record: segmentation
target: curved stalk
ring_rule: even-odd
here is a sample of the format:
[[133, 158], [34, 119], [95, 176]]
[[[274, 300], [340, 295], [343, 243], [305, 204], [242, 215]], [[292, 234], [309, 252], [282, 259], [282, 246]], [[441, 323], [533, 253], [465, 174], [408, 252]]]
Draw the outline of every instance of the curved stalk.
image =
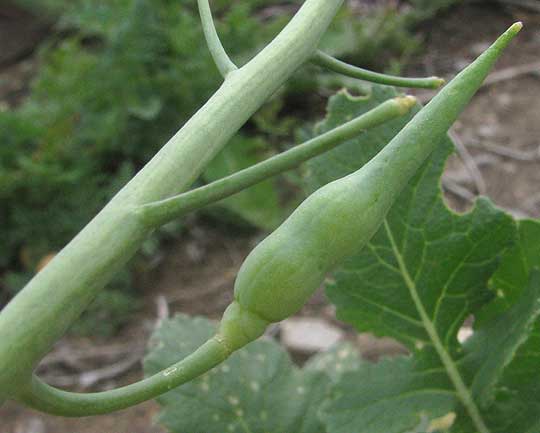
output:
[[225, 79], [232, 72], [238, 69], [236, 65], [232, 61], [226, 52], [221, 42], [216, 30], [208, 0], [198, 0], [198, 5], [204, 33], [210, 52], [221, 74]]
[[217, 336], [209, 340], [193, 353], [184, 359], [159, 373], [140, 381], [114, 390], [94, 393], [81, 393], [67, 392], [51, 386], [45, 383], [35, 376], [19, 396], [18, 400], [35, 409], [51, 414], [68, 417], [78, 417], [104, 414], [123, 409], [156, 397], [203, 374], [222, 362], [230, 355], [230, 351]]
[[151, 231], [135, 217], [132, 210], [148, 203], [158, 201], [186, 190], [227, 142], [266, 100], [303, 64], [313, 55], [322, 36], [344, 0], [306, 0], [295, 16], [276, 38], [245, 66], [231, 74], [215, 94], [158, 153], [64, 249], [40, 272], [28, 284], [0, 313], [0, 402], [8, 398], [15, 398], [30, 381], [36, 365], [86, 308], [114, 274], [120, 270], [135, 253]]
[[416, 99], [411, 96], [405, 96], [392, 99], [351, 121], [276, 156], [224, 178], [204, 186], [168, 199], [142, 206], [136, 211], [146, 225], [155, 228], [183, 216], [188, 213], [230, 196], [266, 179], [296, 167], [305, 161], [327, 151], [344, 142], [354, 137], [363, 131], [379, 125], [398, 116], [406, 114], [414, 106]]
[[445, 83], [444, 79], [438, 77], [416, 78], [411, 78], [388, 75], [371, 71], [348, 64], [318, 50], [310, 61], [319, 66], [349, 77], [385, 85], [390, 85], [398, 87], [420, 88], [435, 89], [439, 88]]

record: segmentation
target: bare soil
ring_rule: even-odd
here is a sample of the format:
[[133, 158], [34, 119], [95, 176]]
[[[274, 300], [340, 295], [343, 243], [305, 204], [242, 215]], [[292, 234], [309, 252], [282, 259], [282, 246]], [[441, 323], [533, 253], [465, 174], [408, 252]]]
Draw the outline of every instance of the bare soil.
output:
[[[479, 92], [453, 130], [469, 150], [469, 162], [477, 165], [488, 196], [498, 204], [521, 216], [540, 216], [540, 74], [529, 73], [486, 86]], [[156, 320], [177, 312], [202, 315], [217, 318], [231, 299], [234, 276], [242, 260], [258, 239], [251, 234], [215, 228], [210, 224], [197, 222], [182, 238], [168, 247], [168, 251], [157, 268], [138, 281], [144, 289], [147, 307], [120, 336], [109, 341], [67, 338], [59, 344], [69, 348], [96, 350], [105, 346], [130, 344], [141, 349]], [[504, 9], [484, 4], [460, 7], [418, 30], [426, 39], [427, 52], [409, 66], [409, 73], [435, 74], [450, 78], [462, 67], [471, 60], [508, 25], [519, 19], [525, 22], [525, 29], [498, 65], [497, 71], [510, 69], [540, 61], [540, 15], [530, 14], [518, 9]], [[65, 419], [44, 415], [10, 403], [0, 409], [0, 433], [163, 433], [152, 421], [159, 409], [154, 402], [150, 402], [111, 415], [86, 419]], [[24, 92], [32, 71], [32, 55], [28, 57], [43, 34], [43, 24], [28, 17], [23, 18], [3, 6], [0, 10], [0, 41], [10, 40], [10, 49], [0, 53], [0, 103], [11, 104]], [[464, 167], [462, 160], [456, 156], [449, 161], [447, 177], [455, 187], [446, 195], [452, 206], [458, 209], [466, 209], [478, 186]], [[327, 305], [322, 294], [318, 293], [301, 314], [322, 316], [333, 322], [332, 307]], [[96, 390], [136, 380], [141, 374], [140, 364], [135, 364], [122, 375], [100, 382], [90, 389]], [[393, 352], [397, 347], [362, 338], [362, 351], [376, 357], [382, 351]], [[14, 26], [12, 16], [23, 21]], [[37, 29], [35, 34], [22, 28]], [[345, 332], [351, 331], [343, 325]]]

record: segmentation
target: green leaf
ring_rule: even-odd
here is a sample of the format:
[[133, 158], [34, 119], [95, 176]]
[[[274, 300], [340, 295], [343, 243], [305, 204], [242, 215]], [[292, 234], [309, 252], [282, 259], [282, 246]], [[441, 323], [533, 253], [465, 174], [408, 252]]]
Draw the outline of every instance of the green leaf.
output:
[[[175, 433], [203, 432], [207, 433], [256, 432], [324, 433], [324, 429], [316, 414], [327, 392], [330, 379], [324, 372], [314, 367], [301, 370], [294, 366], [284, 349], [272, 340], [259, 340], [236, 352], [225, 362], [200, 378], [169, 392], [158, 399], [163, 408], [157, 420]], [[145, 373], [149, 375], [158, 372], [194, 351], [197, 347], [214, 334], [216, 328], [210, 321], [200, 318], [193, 319], [181, 315], [163, 323], [152, 338], [150, 354], [145, 358]], [[346, 358], [353, 352], [348, 351]]]
[[[492, 433], [514, 433], [537, 432], [540, 425], [537, 420], [540, 414], [540, 380], [538, 380], [538, 348], [540, 333], [538, 318], [540, 311], [540, 272], [533, 270], [530, 280], [518, 302], [510, 309], [476, 332], [469, 341], [466, 348], [470, 355], [466, 360], [466, 368], [473, 372], [472, 390], [477, 400], [484, 410], [483, 415], [491, 429]], [[469, 432], [473, 427], [468, 419], [462, 418], [456, 428], [457, 432]]]
[[[255, 226], [266, 229], [274, 229], [282, 219], [283, 213], [274, 181], [270, 179], [253, 186], [218, 203]], [[238, 136], [217, 155], [208, 166], [203, 177], [209, 182], [219, 179], [262, 161], [261, 151], [265, 146], [264, 140]]]
[[477, 318], [477, 323], [481, 323], [499, 314], [504, 312], [518, 301], [529, 281], [531, 269], [535, 267], [540, 267], [540, 221], [536, 220], [522, 220], [518, 222], [518, 243], [506, 253], [497, 271], [493, 276], [489, 284], [493, 291], [497, 293], [497, 298], [488, 305], [482, 310]]
[[[467, 351], [472, 352], [471, 359], [480, 360], [472, 385], [473, 393], [481, 405], [486, 407], [493, 403], [495, 386], [503, 370], [514, 358], [518, 349], [529, 337], [540, 312], [540, 281], [538, 273], [534, 273], [517, 303], [505, 313], [501, 315], [476, 332], [467, 343]], [[521, 373], [514, 370], [507, 372], [515, 378]], [[527, 377], [527, 382], [531, 379]]]
[[[378, 387], [387, 405], [379, 412], [364, 412], [365, 416], [358, 415], [368, 403], [361, 392], [350, 396], [346, 403], [347, 409], [325, 417], [331, 432], [346, 432], [339, 426], [355, 425], [358, 432], [371, 432], [373, 425], [386, 432], [406, 432], [416, 427], [422, 416], [439, 417], [453, 408], [450, 402], [461, 402], [466, 408], [465, 417], [472, 416], [478, 419], [478, 411], [459, 366], [464, 351], [457, 339], [457, 333], [466, 317], [475, 313], [494, 297], [486, 283], [496, 269], [501, 255], [514, 239], [515, 227], [512, 218], [492, 206], [488, 200], [480, 199], [469, 213], [459, 215], [448, 209], [444, 202], [439, 182], [447, 158], [453, 150], [452, 142], [446, 137], [399, 196], [379, 231], [365, 248], [352, 257], [335, 274], [335, 281], [327, 287], [328, 297], [336, 305], [339, 318], [353, 325], [360, 331], [395, 338], [407, 346], [413, 355], [413, 359], [378, 373], [382, 379], [401, 367], [403, 376], [394, 393], [385, 393], [385, 382], [375, 382], [366, 394], [375, 395]], [[357, 170], [379, 151], [410, 119], [399, 119], [382, 126], [312, 161], [309, 166], [311, 186], [316, 187]], [[330, 100], [328, 117], [318, 128], [318, 133], [361, 113], [383, 100], [396, 95], [392, 89], [373, 86], [371, 94], [364, 98], [353, 98], [344, 91]], [[336, 393], [349, 393], [354, 386], [360, 387], [367, 375], [342, 382], [344, 389], [337, 388]], [[341, 401], [337, 396], [328, 407], [327, 414], [340, 408]], [[395, 417], [382, 417], [376, 425], [372, 418], [383, 412], [401, 414]], [[419, 390], [426, 392], [425, 398], [417, 397]], [[443, 378], [430, 376], [442, 371]], [[441, 394], [447, 397], [439, 400], [433, 396]]]
[[323, 410], [323, 419], [330, 433], [342, 433], [358, 432], [367, 433], [390, 433], [405, 432], [415, 428], [426, 418], [432, 419], [444, 416], [452, 410], [455, 404], [455, 396], [451, 389], [451, 385], [442, 369], [429, 369], [417, 364], [413, 357], [387, 358], [376, 364], [364, 363], [358, 370], [343, 375], [334, 388], [334, 394]]
[[332, 382], [337, 382], [344, 373], [358, 370], [364, 361], [362, 359], [357, 349], [350, 343], [341, 343], [334, 346], [325, 352], [320, 353], [311, 357], [305, 365], [305, 370], [312, 371], [319, 371], [323, 372], [328, 376]]
[[[506, 253], [499, 268], [489, 284], [497, 293], [497, 298], [483, 310], [479, 326], [466, 345], [467, 357], [465, 361], [473, 381], [473, 388], [478, 400], [485, 408], [485, 415], [493, 432], [502, 432], [530, 433], [540, 431], [540, 398], [539, 359], [538, 348], [540, 344], [540, 274], [540, 221], [526, 220], [518, 222], [519, 236], [517, 244]], [[471, 426], [463, 419], [457, 427], [459, 432], [468, 432]]]

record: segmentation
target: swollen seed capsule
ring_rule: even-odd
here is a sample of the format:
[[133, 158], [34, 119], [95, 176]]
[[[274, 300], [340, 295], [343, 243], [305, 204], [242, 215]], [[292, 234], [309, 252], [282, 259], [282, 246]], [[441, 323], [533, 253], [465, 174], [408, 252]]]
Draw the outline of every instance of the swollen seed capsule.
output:
[[[264, 332], [264, 323], [280, 321], [299, 310], [323, 280], [328, 271], [345, 258], [364, 246], [378, 229], [397, 196], [442, 139], [477, 90], [504, 49], [521, 28], [521, 23], [516, 23], [474, 62], [457, 76], [393, 138], [391, 142], [368, 163], [359, 170], [320, 189], [306, 199], [282, 225], [255, 248], [241, 267], [235, 285], [235, 301], [226, 311], [220, 330], [225, 341], [234, 341], [233, 349]], [[402, 104], [414, 104], [414, 97], [404, 97]]]
[[328, 184], [314, 193], [273, 233], [257, 246], [245, 261], [238, 275], [235, 286], [235, 300], [245, 309], [270, 322], [280, 321], [299, 310], [316, 288], [320, 286], [326, 275], [334, 266], [363, 246], [376, 232], [400, 189], [388, 188], [387, 178], [391, 169], [385, 162], [376, 159], [351, 175]]

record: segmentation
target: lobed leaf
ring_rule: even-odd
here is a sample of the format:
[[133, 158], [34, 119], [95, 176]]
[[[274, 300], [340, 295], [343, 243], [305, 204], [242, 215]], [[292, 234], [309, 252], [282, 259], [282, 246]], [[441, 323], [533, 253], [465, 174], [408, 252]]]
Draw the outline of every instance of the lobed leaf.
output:
[[[498, 265], [501, 255], [515, 238], [515, 226], [512, 218], [496, 208], [486, 199], [479, 199], [469, 214], [456, 214], [445, 205], [440, 186], [440, 180], [446, 160], [453, 150], [452, 142], [445, 138], [415, 176], [404, 189], [378, 232], [367, 246], [344, 264], [334, 275], [334, 281], [327, 285], [327, 294], [337, 308], [337, 316], [360, 331], [393, 337], [407, 346], [413, 355], [411, 359], [383, 363], [368, 373], [354, 372], [338, 384], [335, 394], [326, 407], [324, 418], [331, 432], [344, 432], [354, 424], [358, 432], [380, 431], [400, 433], [412, 430], [426, 417], [431, 420], [453, 411], [466, 418], [458, 402], [470, 399], [461, 364], [464, 354], [456, 334], [467, 317], [480, 311], [495, 295], [486, 284]], [[316, 187], [351, 173], [370, 160], [410, 119], [399, 119], [382, 126], [312, 161], [310, 165], [310, 186]], [[371, 94], [364, 98], [353, 98], [344, 91], [330, 100], [328, 117], [316, 130], [323, 130], [352, 116], [358, 115], [370, 106], [395, 95], [392, 89], [373, 86]], [[401, 374], [392, 378], [396, 383], [394, 390], [385, 379], [400, 369]], [[372, 378], [368, 390], [362, 385]], [[384, 418], [384, 413], [400, 414]]]
[[456, 402], [455, 395], [443, 369], [433, 368], [429, 365], [420, 365], [413, 357], [387, 358], [376, 364], [365, 363], [356, 371], [344, 374], [333, 388], [333, 394], [324, 407], [322, 416], [329, 432], [340, 433], [360, 432], [365, 433], [402, 433], [412, 430], [425, 420], [441, 417], [451, 412]]
[[[518, 241], [514, 247], [506, 253], [499, 268], [490, 281], [490, 285], [497, 293], [497, 298], [483, 310], [477, 329], [465, 347], [467, 353], [466, 366], [472, 379], [472, 387], [478, 400], [482, 405], [493, 432], [533, 433], [540, 430], [538, 419], [540, 412], [540, 380], [538, 376], [540, 337], [540, 271], [540, 221], [525, 220], [518, 222]], [[464, 418], [456, 428], [458, 432], [470, 431], [470, 426]]]
[[[348, 346], [342, 346], [329, 353], [313, 359], [305, 369], [299, 369], [293, 364], [285, 350], [273, 340], [258, 340], [232, 355], [228, 360], [207, 374], [162, 396], [158, 400], [163, 409], [157, 420], [175, 433], [203, 432], [207, 433], [248, 432], [272, 432], [325, 433], [324, 428], [317, 415], [320, 405], [328, 393], [331, 376], [323, 367], [328, 364], [339, 365], [338, 360], [342, 363], [342, 372], [356, 367], [359, 359], [355, 351]], [[145, 359], [145, 374], [150, 375], [163, 369], [190, 353], [215, 333], [215, 325], [208, 320], [181, 315], [164, 322], [152, 337], [150, 354]]]

